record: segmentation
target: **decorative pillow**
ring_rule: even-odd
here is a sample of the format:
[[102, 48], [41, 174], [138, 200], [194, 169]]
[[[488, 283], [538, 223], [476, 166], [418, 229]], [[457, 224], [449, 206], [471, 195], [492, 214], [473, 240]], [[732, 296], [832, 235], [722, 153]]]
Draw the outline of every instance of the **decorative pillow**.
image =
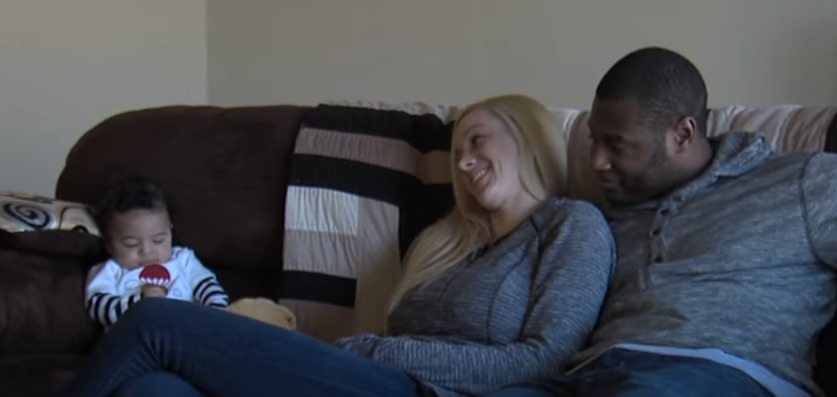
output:
[[84, 204], [52, 199], [39, 196], [13, 192], [0, 192], [0, 229], [10, 232], [19, 232], [49, 230], [59, 230], [78, 231], [99, 236], [99, 231], [93, 218]]
[[38, 196], [8, 192], [0, 192], [0, 246], [17, 250], [77, 258], [88, 264], [101, 260], [106, 256], [99, 237], [99, 231], [85, 204], [56, 200]]
[[283, 270], [281, 278], [280, 302], [292, 308], [297, 316], [299, 330], [325, 340], [357, 332], [381, 331], [385, 323], [385, 307], [393, 288], [401, 277], [401, 258], [418, 232], [448, 212], [454, 203], [450, 183], [449, 158], [450, 127], [434, 114], [413, 115], [400, 111], [322, 105], [308, 111], [304, 116], [291, 161], [290, 178], [286, 201]]

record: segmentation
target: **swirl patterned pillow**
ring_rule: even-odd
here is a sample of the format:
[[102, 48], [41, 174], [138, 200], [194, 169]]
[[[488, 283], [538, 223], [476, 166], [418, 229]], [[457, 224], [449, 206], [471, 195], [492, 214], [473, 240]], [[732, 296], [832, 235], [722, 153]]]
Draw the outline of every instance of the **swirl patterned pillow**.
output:
[[76, 231], [99, 236], [99, 231], [86, 205], [79, 203], [58, 200], [27, 194], [12, 192], [0, 192], [0, 229], [11, 233], [52, 230]]

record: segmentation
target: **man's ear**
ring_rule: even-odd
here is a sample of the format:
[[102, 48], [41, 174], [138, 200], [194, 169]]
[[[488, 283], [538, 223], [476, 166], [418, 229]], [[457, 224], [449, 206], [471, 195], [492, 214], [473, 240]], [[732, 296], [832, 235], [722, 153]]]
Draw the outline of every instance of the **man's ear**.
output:
[[677, 152], [678, 151], [684, 151], [693, 143], [698, 139], [697, 123], [694, 117], [690, 116], [685, 116], [678, 121], [674, 126], [672, 130]]

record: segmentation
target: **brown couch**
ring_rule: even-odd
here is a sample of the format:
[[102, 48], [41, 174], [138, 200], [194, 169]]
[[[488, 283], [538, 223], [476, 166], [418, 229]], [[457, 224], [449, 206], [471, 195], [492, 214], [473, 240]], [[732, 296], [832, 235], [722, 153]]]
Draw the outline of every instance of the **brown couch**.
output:
[[[233, 299], [244, 296], [280, 297], [285, 198], [290, 158], [303, 113], [310, 108], [293, 106], [233, 108], [174, 106], [123, 113], [109, 118], [86, 133], [70, 151], [56, 188], [56, 198], [87, 203], [94, 203], [109, 183], [122, 175], [139, 172], [160, 182], [169, 194], [172, 207], [176, 243], [192, 247], [216, 273]], [[105, 256], [98, 239], [92, 236], [70, 232], [53, 232], [0, 233], [0, 394], [14, 396], [52, 395], [64, 387], [102, 331], [87, 318], [82, 301], [83, 287], [88, 267]], [[837, 354], [837, 335], [828, 332], [821, 345], [829, 353], [818, 370], [818, 379], [832, 395], [837, 395]], [[837, 152], [837, 123], [832, 122], [826, 146]]]
[[[192, 247], [216, 273], [232, 298], [247, 296], [277, 297], [277, 278], [281, 267], [284, 200], [288, 163], [303, 108], [291, 106], [225, 109], [213, 107], [169, 107], [124, 113], [104, 121], [85, 134], [71, 150], [56, 187], [56, 198], [94, 204], [110, 181], [126, 173], [139, 172], [160, 182], [169, 194], [172, 207], [176, 243]], [[63, 386], [102, 332], [85, 314], [82, 294], [87, 268], [104, 256], [97, 238], [70, 232], [5, 233], [0, 240], [0, 395], [19, 396], [51, 395]]]

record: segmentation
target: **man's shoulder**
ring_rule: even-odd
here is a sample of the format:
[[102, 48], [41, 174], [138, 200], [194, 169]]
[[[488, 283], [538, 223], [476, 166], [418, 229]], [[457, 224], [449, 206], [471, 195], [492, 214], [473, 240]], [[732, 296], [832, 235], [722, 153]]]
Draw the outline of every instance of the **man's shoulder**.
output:
[[823, 173], [831, 175], [837, 174], [837, 153], [823, 152], [817, 152], [808, 156], [808, 162], [807, 166], [809, 169], [813, 169], [820, 173]]
[[831, 153], [819, 152], [811, 155], [806, 163], [801, 175], [800, 182], [803, 190], [809, 199], [817, 196], [830, 202], [834, 203], [834, 198], [837, 193], [837, 154]]
[[750, 176], [769, 177], [785, 175], [797, 176], [802, 173], [812, 158], [820, 153], [802, 152], [781, 153], [776, 152], [761, 164], [750, 171]]
[[794, 152], [777, 154], [763, 164], [755, 170], [757, 175], [765, 177], [769, 177], [774, 175], [785, 174], [798, 180], [801, 178], [810, 178], [831, 180], [837, 176], [837, 154], [825, 152]]

